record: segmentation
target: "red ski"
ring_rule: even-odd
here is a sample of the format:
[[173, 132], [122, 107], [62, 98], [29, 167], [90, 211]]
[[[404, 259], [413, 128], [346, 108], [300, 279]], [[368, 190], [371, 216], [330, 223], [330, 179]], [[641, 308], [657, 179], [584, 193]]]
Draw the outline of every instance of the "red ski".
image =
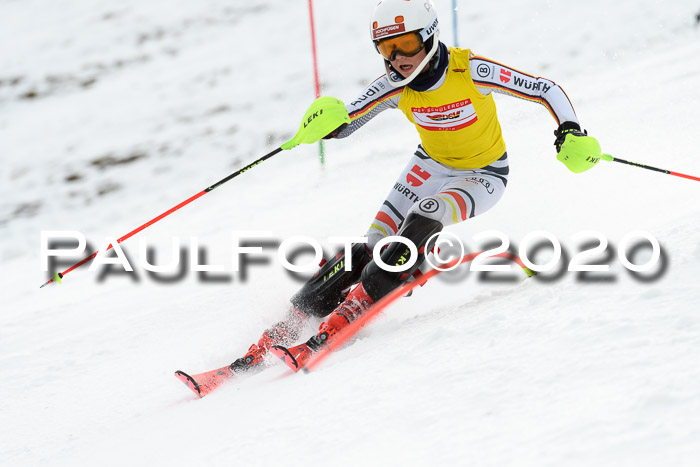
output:
[[227, 380], [235, 376], [235, 374], [231, 369], [229, 365], [221, 368], [207, 372], [202, 373], [191, 376], [179, 370], [175, 372], [175, 376], [192, 390], [196, 394], [201, 398], [208, 394]]
[[[367, 311], [319, 348], [312, 349], [306, 342], [293, 347], [287, 348], [275, 345], [270, 348], [269, 352], [279, 358], [291, 369], [295, 372], [299, 370], [309, 371], [316, 367], [329, 353], [339, 348], [353, 336], [372, 319], [393, 302], [412, 291], [415, 287], [423, 285], [429, 279], [440, 273], [440, 270], [431, 270], [413, 282], [407, 283], [396, 289], [376, 303]], [[256, 372], [261, 370], [265, 367], [233, 369], [234, 364], [215, 370], [191, 376], [181, 371], [175, 372], [175, 376], [201, 398], [208, 394], [227, 380], [242, 372]], [[506, 252], [494, 256], [508, 259], [515, 262], [524, 269], [528, 276], [533, 276], [534, 272], [528, 269], [516, 255]], [[454, 265], [472, 260], [482, 252], [465, 255], [444, 266], [447, 269]]]
[[[431, 278], [443, 271], [439, 269], [433, 269], [422, 275], [418, 280], [404, 284], [391, 292], [380, 300], [358, 318], [342, 330], [320, 348], [313, 350], [305, 343], [287, 349], [281, 346], [273, 346], [269, 352], [281, 359], [286, 365], [295, 372], [301, 369], [307, 372], [314, 368], [333, 351], [339, 348], [386, 308], [400, 298], [408, 294], [415, 288], [423, 285]], [[534, 276], [535, 272], [526, 267], [518, 256], [506, 252], [493, 256], [508, 259], [521, 266], [529, 277]], [[444, 270], [448, 270], [454, 265], [469, 262], [482, 253], [478, 252], [465, 255], [461, 258], [456, 259], [444, 266]]]

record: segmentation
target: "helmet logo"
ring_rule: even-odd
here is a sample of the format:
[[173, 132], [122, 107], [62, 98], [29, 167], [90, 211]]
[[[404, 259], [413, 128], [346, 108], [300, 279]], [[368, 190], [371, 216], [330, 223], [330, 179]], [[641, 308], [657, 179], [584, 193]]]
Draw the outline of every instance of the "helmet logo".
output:
[[374, 29], [372, 35], [373, 41], [383, 37], [393, 34], [403, 32], [405, 31], [405, 26], [404, 22], [399, 24], [396, 24]]
[[438, 22], [437, 18], [435, 18], [431, 25], [425, 29], [425, 36], [429, 37], [435, 30], [438, 26]]

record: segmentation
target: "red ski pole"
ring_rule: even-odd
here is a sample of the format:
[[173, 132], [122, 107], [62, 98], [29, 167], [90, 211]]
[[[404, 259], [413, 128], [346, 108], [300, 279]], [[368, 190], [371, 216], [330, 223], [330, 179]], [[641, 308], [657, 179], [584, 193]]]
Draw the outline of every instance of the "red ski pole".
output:
[[[233, 173], [211, 186], [203, 190], [140, 226], [123, 236], [117, 239], [117, 243], [121, 243], [141, 231], [204, 195], [227, 182], [242, 173], [247, 171], [282, 151], [283, 147], [279, 147], [271, 152], [244, 167]], [[60, 282], [63, 277], [70, 272], [95, 258], [98, 253], [97, 251], [60, 273], [56, 272], [52, 278], [39, 287], [41, 288], [53, 282]], [[109, 245], [107, 251], [114, 246]]]
[[[291, 149], [302, 143], [307, 144], [315, 143], [341, 125], [351, 123], [344, 102], [329, 96], [325, 96], [314, 101], [305, 114], [298, 131], [294, 137], [274, 150], [187, 199], [118, 239], [116, 243], [121, 243], [146, 228], [241, 174], [249, 170], [282, 151]], [[52, 279], [43, 284], [41, 288], [53, 282], [60, 282], [65, 275], [95, 258], [99, 252], [95, 252], [61, 273], [55, 273]], [[107, 251], [114, 246], [109, 245]]]

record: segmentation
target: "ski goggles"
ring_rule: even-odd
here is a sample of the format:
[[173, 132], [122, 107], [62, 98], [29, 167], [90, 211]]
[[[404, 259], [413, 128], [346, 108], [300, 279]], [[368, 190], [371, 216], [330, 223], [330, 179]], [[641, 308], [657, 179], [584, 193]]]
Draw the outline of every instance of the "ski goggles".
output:
[[417, 31], [413, 31], [398, 36], [394, 36], [386, 39], [381, 39], [375, 42], [375, 45], [380, 54], [386, 59], [391, 61], [395, 60], [396, 55], [400, 54], [409, 57], [415, 56], [417, 54], [424, 48], [424, 43], [419, 32]]

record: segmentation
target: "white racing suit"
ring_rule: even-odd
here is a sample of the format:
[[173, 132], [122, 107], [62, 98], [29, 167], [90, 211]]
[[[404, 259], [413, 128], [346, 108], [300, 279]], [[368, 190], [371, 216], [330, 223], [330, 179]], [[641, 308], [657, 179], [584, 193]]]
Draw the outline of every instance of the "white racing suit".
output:
[[[488, 59], [474, 55], [468, 50], [448, 49], [441, 43], [436, 58], [422, 80], [416, 79], [406, 87], [392, 87], [388, 81], [394, 77], [384, 75], [368, 86], [361, 95], [346, 107], [352, 122], [331, 137], [346, 138], [385, 109], [400, 109], [416, 127], [421, 139], [421, 144], [396, 181], [371, 224], [368, 233], [369, 245], [355, 244], [351, 250], [352, 271], [343, 270], [346, 259], [342, 252], [322, 264], [320, 269], [291, 300], [292, 306], [287, 319], [266, 330], [257, 345], [252, 345], [247, 355], [232, 364], [233, 371], [242, 371], [261, 362], [268, 349], [275, 344], [289, 345], [297, 339], [302, 326], [309, 316], [328, 317], [316, 336], [294, 348], [294, 359], [301, 358], [326, 337], [362, 313], [365, 308], [414, 275], [431, 246], [429, 240], [445, 226], [464, 221], [491, 209], [502, 196], [508, 181], [508, 159], [492, 95], [493, 91], [538, 103], [546, 107], [559, 125], [565, 122], [578, 122], [572, 106], [563, 90], [552, 81], [527, 74]], [[419, 257], [413, 268], [401, 273], [391, 273], [380, 268], [370, 253], [381, 238], [398, 234], [410, 240], [417, 246]], [[381, 259], [387, 264], [404, 264], [408, 254], [400, 243], [392, 243], [381, 252]]]

